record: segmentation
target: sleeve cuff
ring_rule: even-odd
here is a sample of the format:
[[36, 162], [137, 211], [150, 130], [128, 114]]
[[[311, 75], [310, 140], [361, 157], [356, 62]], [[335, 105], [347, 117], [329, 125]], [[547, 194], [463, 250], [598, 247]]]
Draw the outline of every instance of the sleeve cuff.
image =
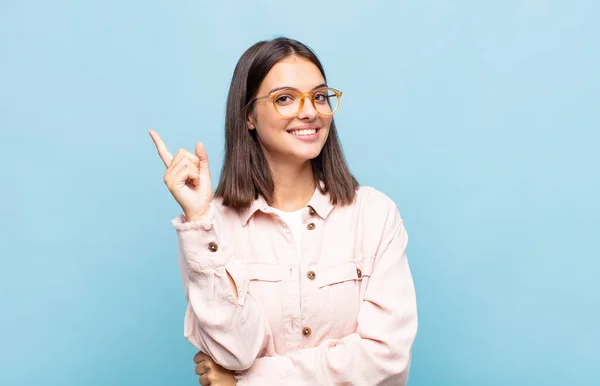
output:
[[172, 221], [173, 226], [177, 231], [196, 230], [204, 230], [208, 231], [212, 229], [213, 225], [213, 220], [212, 207], [211, 205], [202, 218], [199, 220], [188, 222], [187, 217], [183, 214], [176, 216]]
[[221, 244], [215, 229], [213, 214], [210, 207], [206, 214], [200, 219], [195, 221], [187, 222], [185, 215], [179, 215], [171, 221], [176, 231], [179, 242], [179, 249], [181, 257], [187, 262], [190, 269], [199, 272], [214, 269], [225, 266], [231, 257], [222, 252], [227, 247]]

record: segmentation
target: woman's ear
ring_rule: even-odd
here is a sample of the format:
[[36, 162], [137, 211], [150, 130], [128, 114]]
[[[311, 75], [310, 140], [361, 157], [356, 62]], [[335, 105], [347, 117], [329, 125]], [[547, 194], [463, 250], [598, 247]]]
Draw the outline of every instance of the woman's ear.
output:
[[248, 130], [253, 130], [255, 129], [255, 125], [253, 121], [254, 121], [250, 113], [247, 117], [247, 126]]

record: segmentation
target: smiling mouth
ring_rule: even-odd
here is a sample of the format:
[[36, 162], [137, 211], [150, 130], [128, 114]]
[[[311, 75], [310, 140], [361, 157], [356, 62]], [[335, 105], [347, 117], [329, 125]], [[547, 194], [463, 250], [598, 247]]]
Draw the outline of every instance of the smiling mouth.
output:
[[296, 136], [308, 136], [316, 134], [320, 129], [316, 128], [313, 128], [309, 129], [297, 129], [288, 131], [288, 133], [289, 133]]

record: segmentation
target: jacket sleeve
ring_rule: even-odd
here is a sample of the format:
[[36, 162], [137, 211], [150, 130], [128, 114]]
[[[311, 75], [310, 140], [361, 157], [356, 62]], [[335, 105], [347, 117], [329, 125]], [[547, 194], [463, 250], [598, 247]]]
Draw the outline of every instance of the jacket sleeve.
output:
[[[215, 362], [230, 370], [247, 370], [258, 356], [268, 355], [274, 352], [272, 334], [260, 305], [248, 292], [248, 276], [243, 265], [234, 254], [235, 248], [226, 244], [225, 238], [218, 235], [227, 231], [226, 225], [212, 206], [202, 220], [187, 223], [184, 216], [179, 216], [172, 221], [177, 232], [179, 249], [179, 258], [184, 288], [188, 303], [184, 324], [184, 336], [201, 351], [212, 357]], [[238, 292], [237, 300], [228, 278], [228, 273], [232, 277]]]
[[341, 339], [335, 340], [327, 340], [318, 347], [300, 350], [285, 356], [274, 356], [257, 358], [250, 369], [239, 374], [238, 386], [252, 386], [281, 384], [290, 385], [395, 385], [406, 385], [410, 367], [412, 345], [417, 332], [417, 311], [415, 291], [412, 277], [406, 256], [407, 234], [400, 215], [395, 213], [392, 229], [384, 237], [377, 251], [375, 265], [359, 313], [357, 331]]

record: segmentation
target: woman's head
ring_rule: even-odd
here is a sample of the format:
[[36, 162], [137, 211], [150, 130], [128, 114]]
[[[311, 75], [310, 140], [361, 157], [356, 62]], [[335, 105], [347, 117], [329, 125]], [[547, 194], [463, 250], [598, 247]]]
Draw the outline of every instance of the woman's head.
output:
[[327, 139], [333, 116], [328, 100], [333, 99], [336, 106], [339, 93], [328, 88], [322, 71], [310, 60], [294, 55], [290, 55], [279, 61], [271, 68], [258, 87], [258, 91], [252, 94], [256, 96], [248, 102], [248, 129], [253, 130], [266, 158], [271, 166], [274, 162], [306, 163], [319, 155]]
[[322, 65], [312, 50], [298, 41], [285, 38], [278, 38], [273, 40], [260, 42], [249, 48], [241, 57], [235, 69], [229, 92], [226, 113], [225, 159], [216, 196], [223, 198], [224, 205], [240, 209], [247, 207], [260, 194], [271, 204], [273, 197], [273, 183], [269, 165], [278, 162], [311, 164], [315, 179], [323, 182], [323, 191], [328, 191], [334, 204], [350, 204], [354, 198], [357, 183], [350, 173], [342, 154], [333, 118], [341, 93], [334, 89], [327, 88], [326, 78]]

